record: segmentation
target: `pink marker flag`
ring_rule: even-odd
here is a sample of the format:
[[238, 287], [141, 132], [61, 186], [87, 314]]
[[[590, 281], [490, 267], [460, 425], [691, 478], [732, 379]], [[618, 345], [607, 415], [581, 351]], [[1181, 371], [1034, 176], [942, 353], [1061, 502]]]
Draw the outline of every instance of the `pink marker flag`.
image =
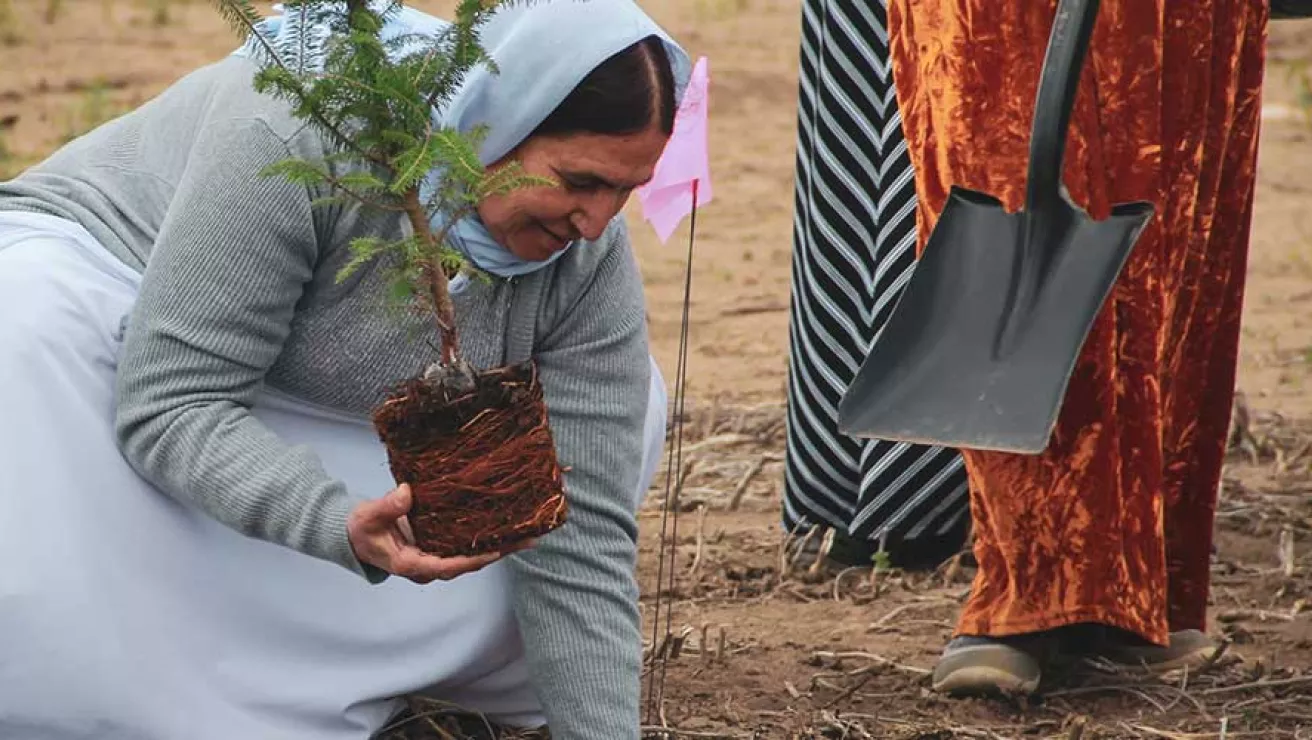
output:
[[694, 66], [682, 100], [676, 113], [673, 132], [655, 168], [652, 180], [636, 191], [645, 219], [652, 224], [662, 242], [666, 242], [684, 217], [691, 213], [695, 194], [697, 208], [712, 200], [708, 150], [708, 90], [709, 76], [707, 58], [701, 57]]

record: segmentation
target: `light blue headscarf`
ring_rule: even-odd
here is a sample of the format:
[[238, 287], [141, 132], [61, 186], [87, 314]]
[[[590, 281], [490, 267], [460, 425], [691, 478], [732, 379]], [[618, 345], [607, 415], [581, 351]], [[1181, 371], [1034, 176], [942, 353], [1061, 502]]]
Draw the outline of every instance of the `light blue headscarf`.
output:
[[[632, 0], [537, 0], [499, 9], [480, 31], [480, 41], [499, 69], [495, 74], [482, 65], [471, 72], [450, 102], [435, 114], [435, 124], [467, 132], [482, 124], [489, 128], [481, 148], [479, 157], [486, 166], [508, 154], [536, 128], [593, 69], [608, 58], [648, 36], [655, 35], [664, 42], [674, 78], [676, 103], [681, 99], [691, 73], [691, 63], [685, 51]], [[475, 214], [455, 225], [453, 240], [473, 263], [487, 272], [504, 277], [525, 274], [547, 265], [568, 250], [561, 250], [544, 261], [524, 261], [496, 242]], [[382, 32], [388, 38], [404, 34], [437, 35], [450, 25], [445, 21], [407, 7], [392, 16]], [[276, 42], [297, 37], [298, 13], [268, 18], [261, 29]], [[252, 56], [253, 47], [248, 43], [235, 53]], [[327, 30], [321, 25], [310, 32], [321, 36]], [[420, 191], [427, 197], [433, 178]], [[386, 7], [386, 1], [381, 0], [374, 7]], [[306, 59], [313, 70], [317, 60]]]

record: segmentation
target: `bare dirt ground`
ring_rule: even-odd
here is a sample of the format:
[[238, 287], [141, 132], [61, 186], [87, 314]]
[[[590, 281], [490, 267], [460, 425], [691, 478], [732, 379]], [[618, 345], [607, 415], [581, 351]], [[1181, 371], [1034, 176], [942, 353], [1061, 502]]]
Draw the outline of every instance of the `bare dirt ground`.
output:
[[[1312, 514], [1312, 154], [1312, 93], [1296, 74], [1312, 55], [1312, 23], [1273, 25], [1240, 383], [1251, 413], [1235, 440], [1217, 521], [1218, 545], [1214, 566], [1213, 631], [1232, 643], [1217, 664], [1198, 675], [1146, 680], [1091, 665], [1054, 677], [1043, 698], [1032, 702], [948, 700], [928, 692], [926, 676], [948, 635], [972, 574], [966, 558], [925, 577], [859, 571], [823, 579], [789, 571], [781, 560], [777, 519], [781, 474], [799, 8], [798, 0], [647, 0], [644, 5], [695, 53], [710, 57], [713, 78], [711, 140], [716, 199], [699, 217], [693, 287], [683, 501], [675, 554], [661, 575], [676, 574], [669, 627], [679, 638], [677, 656], [651, 666], [665, 684], [663, 708], [648, 718], [652, 736], [703, 738], [1239, 738], [1312, 737]], [[174, 79], [230, 51], [235, 41], [206, 2], [189, 0], [0, 0], [0, 177], [15, 172], [76, 134], [152, 96]], [[677, 358], [686, 230], [662, 246], [642, 224], [635, 206], [633, 231], [647, 286], [656, 355], [672, 380]], [[643, 514], [641, 573], [648, 613], [657, 584], [664, 478], [660, 477]], [[441, 12], [445, 2], [414, 3]]]

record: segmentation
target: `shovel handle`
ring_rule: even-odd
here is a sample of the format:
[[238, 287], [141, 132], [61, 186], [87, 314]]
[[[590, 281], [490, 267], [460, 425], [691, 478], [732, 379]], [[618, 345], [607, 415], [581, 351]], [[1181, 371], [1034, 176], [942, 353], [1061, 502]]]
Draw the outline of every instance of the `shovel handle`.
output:
[[1004, 321], [994, 346], [995, 357], [1011, 354], [1027, 325], [1039, 292], [1041, 280], [1051, 256], [1048, 252], [1058, 246], [1056, 241], [1061, 224], [1053, 219], [1064, 210], [1061, 206], [1061, 181], [1068, 128], [1085, 58], [1099, 8], [1099, 0], [1059, 0], [1041, 72], [1031, 132], [1025, 212], [1021, 228], [1021, 248], [1016, 255], [1016, 269], [1006, 304]]
[[1041, 72], [1032, 125], [1026, 199], [1026, 210], [1030, 213], [1042, 212], [1043, 206], [1053, 202], [1059, 194], [1069, 124], [1085, 58], [1100, 5], [1099, 0], [1059, 0]]

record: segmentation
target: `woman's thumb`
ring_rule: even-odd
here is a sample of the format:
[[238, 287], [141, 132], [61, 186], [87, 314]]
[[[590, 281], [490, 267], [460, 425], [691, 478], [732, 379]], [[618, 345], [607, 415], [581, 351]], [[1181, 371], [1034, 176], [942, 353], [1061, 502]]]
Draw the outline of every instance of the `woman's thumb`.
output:
[[389, 511], [393, 518], [399, 517], [406, 514], [410, 511], [412, 504], [412, 496], [410, 486], [406, 483], [402, 483], [390, 493], [387, 498], [387, 504]]

